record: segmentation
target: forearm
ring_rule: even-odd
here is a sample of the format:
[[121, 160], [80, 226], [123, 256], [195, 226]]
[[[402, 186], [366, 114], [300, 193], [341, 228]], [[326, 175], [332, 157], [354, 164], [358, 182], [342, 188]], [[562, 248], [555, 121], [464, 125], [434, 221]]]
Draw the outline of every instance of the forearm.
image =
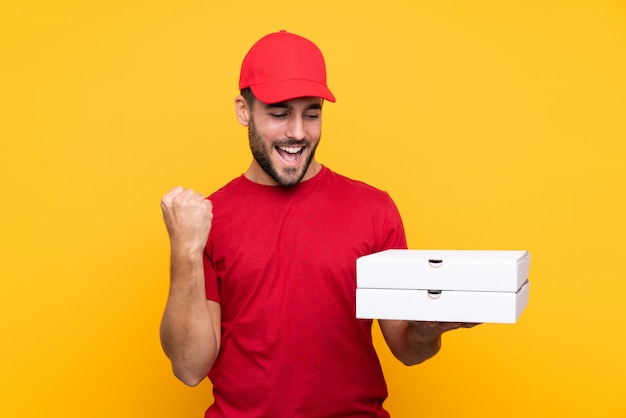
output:
[[441, 347], [441, 334], [433, 334], [421, 332], [415, 322], [403, 321], [397, 321], [381, 320], [380, 325], [387, 343], [396, 358], [406, 365], [413, 365], [421, 363], [432, 357], [438, 353]]
[[219, 310], [210, 309], [210, 303], [206, 299], [204, 287], [204, 274], [201, 254], [190, 255], [178, 253], [173, 245], [171, 264], [171, 278], [169, 295], [161, 324], [161, 340], [164, 351], [172, 363], [174, 373], [180, 380], [189, 385], [195, 386], [207, 375], [211, 368], [219, 350], [219, 316]]

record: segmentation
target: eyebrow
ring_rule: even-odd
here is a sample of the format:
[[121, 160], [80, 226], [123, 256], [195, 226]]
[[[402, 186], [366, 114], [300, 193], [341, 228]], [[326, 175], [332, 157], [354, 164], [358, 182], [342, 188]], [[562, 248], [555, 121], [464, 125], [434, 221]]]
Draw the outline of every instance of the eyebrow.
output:
[[[287, 102], [276, 102], [278, 103], [267, 104], [267, 108], [269, 109], [276, 108], [284, 108], [288, 109], [290, 108]], [[309, 105], [308, 105], [305, 110], [317, 110], [322, 109], [322, 105], [319, 103], [313, 103]]]

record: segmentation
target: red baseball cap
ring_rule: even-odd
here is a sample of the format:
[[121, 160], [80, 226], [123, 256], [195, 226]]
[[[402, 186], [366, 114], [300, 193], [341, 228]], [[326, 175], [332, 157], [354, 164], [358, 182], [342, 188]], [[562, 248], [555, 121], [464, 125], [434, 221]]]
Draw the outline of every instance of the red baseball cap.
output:
[[324, 58], [318, 47], [310, 41], [300, 36], [282, 30], [265, 36], [253, 45], [245, 57], [242, 64], [239, 83], [239, 90], [250, 87], [256, 98], [265, 103], [276, 103], [299, 97], [319, 97], [332, 102], [337, 101], [326, 85], [326, 72]]

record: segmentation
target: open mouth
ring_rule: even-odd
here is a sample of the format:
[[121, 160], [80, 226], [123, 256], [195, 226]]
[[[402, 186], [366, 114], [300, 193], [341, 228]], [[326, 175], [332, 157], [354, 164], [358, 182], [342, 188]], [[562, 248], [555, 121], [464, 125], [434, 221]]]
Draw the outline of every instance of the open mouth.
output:
[[281, 160], [286, 164], [290, 165], [294, 165], [298, 163], [302, 155], [304, 148], [303, 146], [277, 146], [275, 148]]

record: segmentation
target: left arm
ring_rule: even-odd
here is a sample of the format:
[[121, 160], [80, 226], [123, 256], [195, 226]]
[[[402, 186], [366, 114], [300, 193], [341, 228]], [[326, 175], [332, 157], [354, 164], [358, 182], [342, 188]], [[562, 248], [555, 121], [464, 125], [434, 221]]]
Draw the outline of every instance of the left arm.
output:
[[397, 320], [379, 320], [382, 333], [388, 346], [396, 358], [406, 365], [413, 365], [421, 363], [437, 354], [441, 347], [441, 337], [444, 332], [455, 329], [462, 328], [468, 328], [478, 325], [473, 323], [448, 322], [407, 321]]
[[[444, 332], [459, 328], [467, 328], [477, 325], [472, 323], [450, 322], [406, 321], [402, 320], [379, 320], [380, 327], [387, 344], [396, 358], [406, 365], [413, 365], [421, 363], [437, 354], [441, 347], [441, 337]], [[378, 251], [392, 248], [407, 249], [407, 244], [402, 221], [397, 208], [391, 199], [388, 199], [382, 227], [383, 233], [380, 240], [380, 244], [374, 248]]]

